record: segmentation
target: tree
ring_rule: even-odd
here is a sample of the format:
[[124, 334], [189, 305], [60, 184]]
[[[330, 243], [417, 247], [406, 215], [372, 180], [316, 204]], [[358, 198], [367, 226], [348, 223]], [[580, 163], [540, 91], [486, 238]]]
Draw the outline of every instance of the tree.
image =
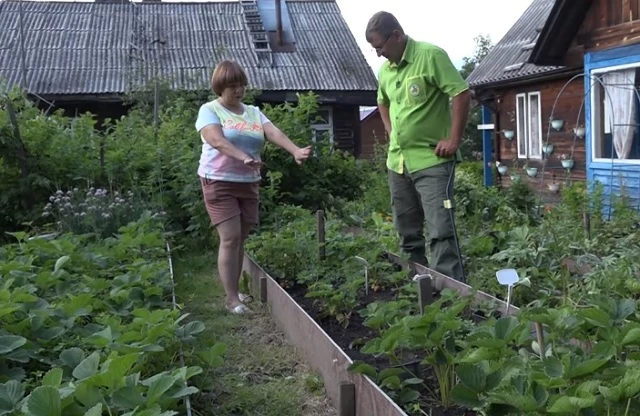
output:
[[[479, 138], [477, 127], [481, 122], [481, 110], [479, 106], [475, 106], [471, 108], [466, 128], [465, 129], [461, 146], [462, 157], [466, 160], [477, 160], [480, 156], [482, 152], [482, 142]], [[481, 34], [475, 37], [474, 36], [475, 48], [472, 56], [463, 58], [463, 65], [459, 72], [466, 80], [470, 75], [491, 50], [493, 46], [490, 36]]]

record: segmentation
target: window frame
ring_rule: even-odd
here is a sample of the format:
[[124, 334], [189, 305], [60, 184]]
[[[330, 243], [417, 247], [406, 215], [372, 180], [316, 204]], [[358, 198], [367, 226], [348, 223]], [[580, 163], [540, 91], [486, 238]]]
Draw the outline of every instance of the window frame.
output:
[[328, 118], [327, 123], [320, 123], [314, 122], [310, 124], [312, 132], [312, 139], [315, 144], [317, 141], [316, 136], [318, 131], [329, 131], [329, 143], [332, 148], [334, 144], [334, 126], [333, 107], [329, 106], [320, 106], [318, 109], [318, 113], [322, 111], [327, 111]]
[[593, 79], [602, 74], [614, 71], [640, 67], [640, 62], [634, 62], [632, 63], [613, 65], [595, 68], [591, 69], [589, 75], [589, 86], [588, 97], [590, 104], [590, 118], [588, 131], [587, 133], [589, 142], [591, 157], [591, 162], [613, 164], [632, 166], [640, 165], [640, 158], [636, 159], [625, 159], [611, 158], [597, 157], [599, 146], [604, 144], [605, 136], [599, 137], [599, 131], [600, 121], [598, 117], [600, 112], [600, 89], [594, 87], [601, 87], [600, 81]]
[[[516, 94], [515, 100], [516, 118], [516, 129], [517, 155], [518, 159], [526, 159], [543, 160], [543, 155], [542, 148], [543, 144], [542, 117], [542, 103], [540, 91], [533, 91], [529, 92]], [[531, 155], [530, 151], [531, 147], [531, 127], [530, 123], [531, 117], [531, 101], [532, 97], [537, 97], [537, 112], [538, 110], [537, 122], [539, 146], [540, 151], [538, 155]], [[521, 113], [520, 103], [520, 99], [524, 99], [525, 125], [521, 125], [520, 117]]]

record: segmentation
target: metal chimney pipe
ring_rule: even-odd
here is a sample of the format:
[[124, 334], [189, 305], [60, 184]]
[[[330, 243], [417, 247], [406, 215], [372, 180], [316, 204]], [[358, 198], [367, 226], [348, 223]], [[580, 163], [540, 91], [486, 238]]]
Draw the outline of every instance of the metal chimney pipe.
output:
[[283, 36], [282, 21], [281, 0], [275, 0], [276, 21], [277, 21], [276, 33], [277, 37], [277, 45], [282, 47], [283, 43]]

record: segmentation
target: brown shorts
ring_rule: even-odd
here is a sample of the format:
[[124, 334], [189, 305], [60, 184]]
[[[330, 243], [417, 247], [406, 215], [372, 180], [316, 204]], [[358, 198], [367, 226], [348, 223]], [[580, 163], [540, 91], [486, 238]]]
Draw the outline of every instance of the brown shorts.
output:
[[258, 224], [259, 214], [259, 183], [238, 183], [207, 179], [200, 178], [203, 194], [204, 202], [212, 223], [215, 226], [240, 214], [242, 223]]

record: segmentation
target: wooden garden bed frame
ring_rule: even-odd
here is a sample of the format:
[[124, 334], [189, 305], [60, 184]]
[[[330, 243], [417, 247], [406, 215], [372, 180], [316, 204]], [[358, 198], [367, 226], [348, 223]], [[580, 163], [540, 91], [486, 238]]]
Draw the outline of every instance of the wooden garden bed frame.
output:
[[[348, 368], [353, 362], [350, 358], [285, 290], [257, 263], [245, 253], [243, 264], [243, 272], [249, 276], [251, 290], [254, 296], [267, 305], [275, 322], [291, 343], [300, 353], [310, 367], [322, 376], [327, 395], [337, 408], [339, 416], [408, 416], [373, 380], [366, 375], [348, 372]], [[395, 254], [388, 253], [391, 260], [422, 275], [430, 275], [429, 284], [439, 291], [445, 288], [457, 289], [462, 296], [471, 293], [473, 288], [426, 267], [405, 261]], [[503, 315], [507, 310], [505, 302], [481, 291], [476, 291], [475, 298], [478, 302], [487, 301], [494, 302], [499, 312]], [[510, 314], [517, 313], [518, 308], [512, 306], [508, 309]]]

